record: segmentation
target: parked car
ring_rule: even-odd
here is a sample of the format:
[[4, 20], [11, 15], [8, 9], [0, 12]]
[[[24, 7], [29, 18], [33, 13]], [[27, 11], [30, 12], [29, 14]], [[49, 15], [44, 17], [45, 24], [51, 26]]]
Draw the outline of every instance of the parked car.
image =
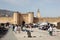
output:
[[47, 29], [51, 26], [47, 25], [50, 23], [44, 22], [42, 24], [41, 22], [39, 29], [44, 30], [49, 30]]

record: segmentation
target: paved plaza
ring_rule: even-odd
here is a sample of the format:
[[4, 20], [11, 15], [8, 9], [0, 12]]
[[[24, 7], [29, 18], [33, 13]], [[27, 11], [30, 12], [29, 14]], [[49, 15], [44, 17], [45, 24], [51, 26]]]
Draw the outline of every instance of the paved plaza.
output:
[[1, 38], [0, 39], [1, 40], [17, 40], [17, 39], [13, 33], [13, 30], [12, 32], [11, 27], [6, 34], [7, 35], [5, 35]]
[[[56, 29], [53, 29], [56, 31], [53, 32], [53, 36], [50, 36], [48, 32], [49, 31], [40, 30], [37, 28], [32, 28], [32, 33], [31, 31], [32, 38], [28, 38], [27, 36], [27, 32], [25, 31], [23, 32], [22, 30], [20, 33], [16, 33], [10, 29], [9, 30], [6, 35], [2, 38], [0, 38], [0, 40], [60, 40], [60, 30]], [[30, 30], [28, 27], [27, 30]]]
[[21, 33], [15, 33], [13, 32], [17, 39], [20, 40], [60, 40], [60, 30], [54, 29], [56, 31], [53, 32], [53, 36], [50, 36], [48, 32], [49, 31], [40, 30], [37, 28], [32, 28], [33, 32], [31, 32], [32, 36], [32, 38], [28, 38], [27, 36], [27, 32], [22, 32], [21, 30]]

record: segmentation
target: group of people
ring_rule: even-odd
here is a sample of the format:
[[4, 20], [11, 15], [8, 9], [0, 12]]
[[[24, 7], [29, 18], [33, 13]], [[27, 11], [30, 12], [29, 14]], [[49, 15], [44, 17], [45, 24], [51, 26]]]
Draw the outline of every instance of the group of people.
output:
[[10, 25], [10, 26], [15, 33], [18, 33], [16, 32], [20, 33], [20, 31], [23, 31], [23, 27], [25, 26], [25, 22], [23, 20], [22, 25]]
[[40, 29], [42, 30], [46, 30], [50, 33], [48, 34], [52, 36], [53, 34], [53, 29], [54, 25], [49, 23], [46, 24], [48, 25], [44, 25], [40, 26], [39, 30]]
[[[13, 25], [13, 27], [11, 26], [12, 27], [14, 32], [17, 33], [17, 32], [20, 33], [20, 31], [23, 31], [23, 27], [25, 26], [25, 22], [23, 20], [22, 25]], [[52, 25], [48, 25], [50, 26], [48, 29], [49, 34], [52, 36], [53, 34], [53, 26]], [[31, 32], [32, 29], [31, 26], [29, 26]]]
[[20, 25], [15, 25], [15, 27], [13, 27], [13, 30], [16, 34], [18, 32], [19, 34], [21, 29]]
[[[22, 25], [23, 26], [19, 25], [15, 25], [15, 28], [13, 27], [14, 32], [16, 33], [18, 31], [20, 34], [20, 31], [23, 31], [23, 27], [25, 26], [25, 22], [23, 20]], [[52, 37], [53, 33], [53, 26], [52, 25], [48, 25], [50, 26], [48, 29], [49, 35], [51, 35]], [[31, 32], [32, 29], [31, 26], [29, 26]]]

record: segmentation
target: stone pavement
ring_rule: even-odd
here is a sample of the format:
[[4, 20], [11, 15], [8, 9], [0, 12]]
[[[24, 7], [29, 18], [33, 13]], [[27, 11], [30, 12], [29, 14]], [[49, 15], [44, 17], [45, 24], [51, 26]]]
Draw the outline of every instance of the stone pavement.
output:
[[[32, 36], [32, 38], [28, 38], [27, 36], [27, 32], [22, 32], [21, 30], [21, 33], [17, 33], [13, 32], [10, 28], [7, 34], [2, 38], [0, 40], [60, 40], [60, 32], [56, 30], [53, 32], [53, 36], [50, 36], [48, 33], [48, 31], [40, 30], [37, 28], [32, 28], [33, 32], [31, 32]], [[28, 29], [29, 31], [29, 28]]]
[[0, 40], [17, 40], [14, 34], [13, 35], [13, 30], [12, 32], [11, 27], [8, 31], [8, 32], [4, 37], [0, 38]]
[[34, 31], [32, 32], [31, 33], [33, 37], [32, 38], [28, 38], [27, 35], [27, 33], [25, 32], [20, 31], [22, 32], [20, 33], [14, 33], [13, 31], [14, 34], [18, 40], [60, 40], [60, 32], [56, 31], [53, 32], [53, 36], [51, 36], [47, 33], [49, 32], [47, 31], [40, 30], [36, 28], [31, 29]]

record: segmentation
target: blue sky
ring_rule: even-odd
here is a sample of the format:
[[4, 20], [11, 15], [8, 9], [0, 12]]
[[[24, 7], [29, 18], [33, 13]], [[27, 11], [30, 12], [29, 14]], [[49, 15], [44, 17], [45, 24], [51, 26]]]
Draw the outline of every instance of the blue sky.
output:
[[34, 13], [36, 17], [38, 7], [40, 9], [40, 13], [42, 17], [59, 17], [60, 15], [60, 0], [0, 0], [0, 9], [4, 9], [13, 11], [26, 12], [24, 13], [31, 11], [29, 12], [34, 12]]

